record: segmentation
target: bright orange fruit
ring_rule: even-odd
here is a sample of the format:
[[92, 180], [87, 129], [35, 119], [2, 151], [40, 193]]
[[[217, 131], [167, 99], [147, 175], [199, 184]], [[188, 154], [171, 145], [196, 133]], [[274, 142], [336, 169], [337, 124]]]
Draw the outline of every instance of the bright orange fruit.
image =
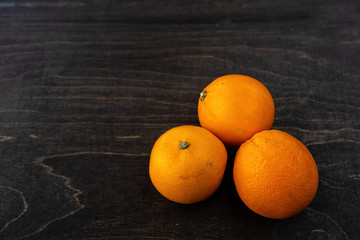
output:
[[276, 130], [270, 130], [257, 133], [249, 140], [242, 144], [237, 153], [235, 159], [233, 171], [234, 182], [238, 193], [243, 202], [253, 211], [265, 217], [276, 219], [288, 218], [298, 213], [311, 203], [317, 191], [318, 183], [318, 172], [316, 164], [309, 150], [297, 139], [285, 132]]
[[154, 144], [150, 157], [149, 172], [151, 180], [156, 189], [165, 197], [175, 202], [186, 204], [195, 203], [204, 200], [213, 194], [219, 186], [222, 180], [227, 160], [227, 153], [224, 144], [214, 135], [209, 131], [203, 128], [194, 126], [180, 126], [171, 129], [164, 133]]
[[232, 74], [234, 75], [226, 75], [218, 78], [208, 85], [201, 93], [198, 103], [198, 115], [201, 126], [209, 130], [222, 140], [227, 146], [239, 146], [248, 139], [252, 137], [257, 132], [264, 130], [270, 129], [273, 123], [275, 111], [273, 99], [267, 88], [261, 83], [255, 79], [244, 75]]

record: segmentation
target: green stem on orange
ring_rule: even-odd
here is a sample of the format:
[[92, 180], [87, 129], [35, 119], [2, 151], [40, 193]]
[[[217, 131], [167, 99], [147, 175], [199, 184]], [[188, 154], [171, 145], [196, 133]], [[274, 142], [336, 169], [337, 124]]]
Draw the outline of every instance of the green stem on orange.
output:
[[200, 99], [202, 102], [205, 98], [207, 94], [207, 93], [205, 90], [201, 92], [200, 95]]
[[183, 142], [181, 142], [179, 146], [180, 149], [185, 149], [191, 144], [189, 142], [185, 141]]

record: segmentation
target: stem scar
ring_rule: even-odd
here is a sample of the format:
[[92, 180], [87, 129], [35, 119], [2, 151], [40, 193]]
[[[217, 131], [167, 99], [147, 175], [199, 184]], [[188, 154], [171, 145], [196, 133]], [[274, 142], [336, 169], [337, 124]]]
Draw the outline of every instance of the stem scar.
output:
[[179, 146], [180, 149], [185, 149], [190, 146], [190, 143], [186, 141], [182, 142], [181, 142]]
[[202, 102], [205, 98], [207, 94], [207, 93], [205, 90], [201, 92], [200, 95], [200, 99]]

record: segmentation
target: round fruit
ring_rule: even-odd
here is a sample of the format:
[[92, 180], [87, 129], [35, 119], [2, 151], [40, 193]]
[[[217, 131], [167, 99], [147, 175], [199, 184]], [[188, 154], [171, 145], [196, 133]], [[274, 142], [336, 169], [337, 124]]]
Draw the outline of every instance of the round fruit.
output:
[[232, 74], [234, 75], [226, 75], [216, 79], [211, 83], [201, 92], [198, 104], [198, 115], [201, 126], [209, 130], [222, 140], [227, 145], [237, 147], [250, 138], [257, 132], [264, 130], [270, 129], [273, 123], [275, 111], [273, 99], [267, 88], [261, 83], [255, 79], [244, 75]]
[[265, 217], [276, 219], [288, 218], [298, 213], [311, 203], [317, 191], [318, 183], [318, 172], [316, 164], [309, 150], [297, 139], [285, 132], [276, 130], [269, 130], [255, 134], [251, 139], [242, 144], [237, 153], [235, 159], [233, 171], [234, 182], [238, 193], [243, 202], [253, 211]]
[[171, 129], [164, 133], [156, 142], [153, 147], [150, 158], [149, 172], [151, 180], [156, 189], [165, 197], [175, 202], [186, 204], [194, 203], [204, 200], [212, 195], [218, 188], [222, 180], [227, 160], [227, 154], [226, 149], [222, 142], [214, 135], [209, 131], [203, 128], [194, 126], [180, 126]]

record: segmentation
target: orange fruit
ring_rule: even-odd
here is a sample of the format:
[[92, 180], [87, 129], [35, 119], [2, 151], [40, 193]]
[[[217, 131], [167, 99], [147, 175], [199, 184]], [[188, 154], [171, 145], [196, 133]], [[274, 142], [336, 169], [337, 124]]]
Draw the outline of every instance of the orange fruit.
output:
[[276, 219], [288, 218], [298, 213], [311, 203], [317, 191], [318, 183], [318, 172], [316, 164], [309, 150], [299, 140], [285, 132], [277, 130], [270, 130], [257, 133], [240, 147], [236, 155], [233, 170], [233, 176], [237, 192], [244, 203], [253, 211], [265, 217]]
[[204, 200], [213, 194], [219, 186], [223, 177], [227, 160], [227, 152], [225, 147], [221, 141], [214, 135], [206, 129], [199, 127], [186, 125], [188, 126], [181, 126], [170, 129], [158, 138], [153, 147], [150, 158], [149, 171], [151, 180], [156, 189], [165, 197], [174, 202], [186, 204], [195, 203]]
[[232, 75], [226, 75], [218, 78], [208, 85], [201, 93], [198, 103], [198, 115], [201, 126], [209, 130], [224, 142], [227, 146], [239, 146], [257, 132], [271, 128], [274, 118], [275, 108], [272, 96], [266, 87], [256, 79], [242, 75], [234, 74]]

